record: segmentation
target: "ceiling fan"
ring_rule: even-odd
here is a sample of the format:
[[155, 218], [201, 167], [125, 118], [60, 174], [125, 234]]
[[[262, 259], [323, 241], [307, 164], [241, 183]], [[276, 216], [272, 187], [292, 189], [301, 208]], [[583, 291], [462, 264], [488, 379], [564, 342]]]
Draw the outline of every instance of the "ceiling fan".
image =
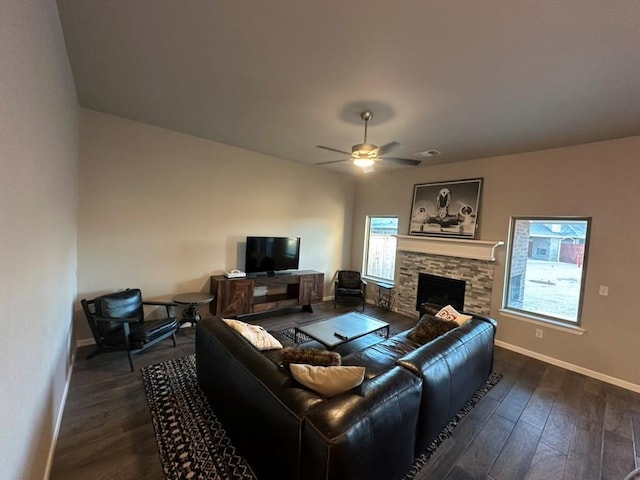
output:
[[363, 143], [352, 146], [352, 151], [348, 152], [334, 148], [325, 146], [317, 145], [317, 148], [319, 148], [347, 155], [350, 157], [345, 159], [318, 163], [317, 165], [325, 165], [351, 161], [357, 166], [365, 168], [373, 166], [377, 161], [382, 161], [399, 165], [404, 165], [415, 166], [420, 165], [421, 161], [406, 158], [388, 157], [385, 155], [401, 147], [399, 143], [394, 141], [386, 144], [379, 147], [375, 145], [367, 143], [367, 133], [368, 123], [373, 117], [373, 113], [369, 111], [364, 111], [359, 115], [364, 122], [364, 139]]

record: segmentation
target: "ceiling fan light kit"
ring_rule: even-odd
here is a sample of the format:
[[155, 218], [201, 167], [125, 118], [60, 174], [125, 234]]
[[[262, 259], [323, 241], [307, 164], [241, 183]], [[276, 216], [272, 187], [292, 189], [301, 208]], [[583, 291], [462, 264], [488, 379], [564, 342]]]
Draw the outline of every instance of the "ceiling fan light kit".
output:
[[327, 150], [350, 155], [349, 159], [319, 163], [318, 165], [332, 164], [345, 162], [350, 160], [357, 166], [366, 169], [365, 171], [370, 171], [375, 162], [381, 161], [385, 161], [399, 165], [404, 165], [417, 166], [422, 162], [418, 160], [399, 158], [382, 158], [382, 156], [402, 146], [396, 142], [391, 142], [379, 147], [375, 145], [367, 143], [368, 121], [373, 118], [373, 113], [369, 111], [365, 111], [359, 114], [365, 125], [363, 143], [353, 145], [351, 153], [330, 147], [322, 146], [318, 145], [317, 147]]
[[364, 143], [362, 144], [357, 144], [352, 146], [352, 157], [357, 158], [363, 158], [361, 157], [370, 158], [377, 158], [377, 153], [378, 148], [374, 145]]
[[355, 158], [353, 161], [354, 165], [355, 165], [359, 167], [363, 167], [363, 168], [372, 166], [375, 162], [372, 158]]

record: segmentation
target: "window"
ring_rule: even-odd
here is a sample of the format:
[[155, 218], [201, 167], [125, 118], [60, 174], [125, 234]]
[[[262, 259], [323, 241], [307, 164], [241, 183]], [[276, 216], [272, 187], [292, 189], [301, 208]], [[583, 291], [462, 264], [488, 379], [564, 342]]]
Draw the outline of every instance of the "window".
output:
[[503, 308], [514, 313], [522, 313], [537, 320], [573, 325], [579, 325], [586, 269], [584, 265], [586, 259], [591, 218], [566, 218], [512, 217], [509, 237], [509, 256], [506, 275]]
[[398, 230], [398, 217], [394, 216], [368, 216], [367, 221], [365, 238], [363, 271], [365, 277], [377, 280], [388, 281], [393, 282], [395, 273], [396, 243], [397, 239], [395, 236]]

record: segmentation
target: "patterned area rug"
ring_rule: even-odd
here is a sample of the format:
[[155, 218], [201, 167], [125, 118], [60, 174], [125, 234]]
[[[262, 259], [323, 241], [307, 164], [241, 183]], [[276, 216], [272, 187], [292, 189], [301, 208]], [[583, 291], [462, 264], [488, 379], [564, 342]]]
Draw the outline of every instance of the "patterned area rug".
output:
[[254, 474], [242, 456], [238, 454], [223, 427], [216, 417], [197, 381], [195, 369], [195, 354], [142, 368], [142, 375], [165, 476], [167, 480], [190, 479], [197, 480], [255, 479]]
[[[243, 457], [238, 453], [214, 413], [197, 382], [195, 368], [195, 354], [149, 366], [142, 369], [142, 375], [164, 472], [167, 480], [197, 479], [202, 480], [256, 480], [255, 476]], [[415, 477], [441, 443], [449, 437], [457, 425], [464, 417], [501, 378], [501, 374], [493, 373], [486, 382], [444, 429], [424, 453], [417, 458], [404, 480], [409, 480]]]

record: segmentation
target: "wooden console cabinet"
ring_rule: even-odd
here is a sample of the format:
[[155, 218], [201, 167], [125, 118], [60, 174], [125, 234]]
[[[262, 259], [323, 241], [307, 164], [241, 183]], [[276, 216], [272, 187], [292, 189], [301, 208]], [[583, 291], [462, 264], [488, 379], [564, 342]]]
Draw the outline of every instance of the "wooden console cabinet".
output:
[[[316, 271], [297, 271], [292, 273], [282, 275], [249, 277], [245, 278], [227, 278], [222, 275], [211, 276], [210, 292], [215, 295], [214, 301], [209, 304], [211, 313], [225, 318], [270, 311], [291, 307], [301, 306], [303, 310], [312, 312], [311, 304], [321, 302], [323, 298], [324, 274]], [[256, 295], [256, 287], [265, 292], [264, 296], [260, 294]]]

